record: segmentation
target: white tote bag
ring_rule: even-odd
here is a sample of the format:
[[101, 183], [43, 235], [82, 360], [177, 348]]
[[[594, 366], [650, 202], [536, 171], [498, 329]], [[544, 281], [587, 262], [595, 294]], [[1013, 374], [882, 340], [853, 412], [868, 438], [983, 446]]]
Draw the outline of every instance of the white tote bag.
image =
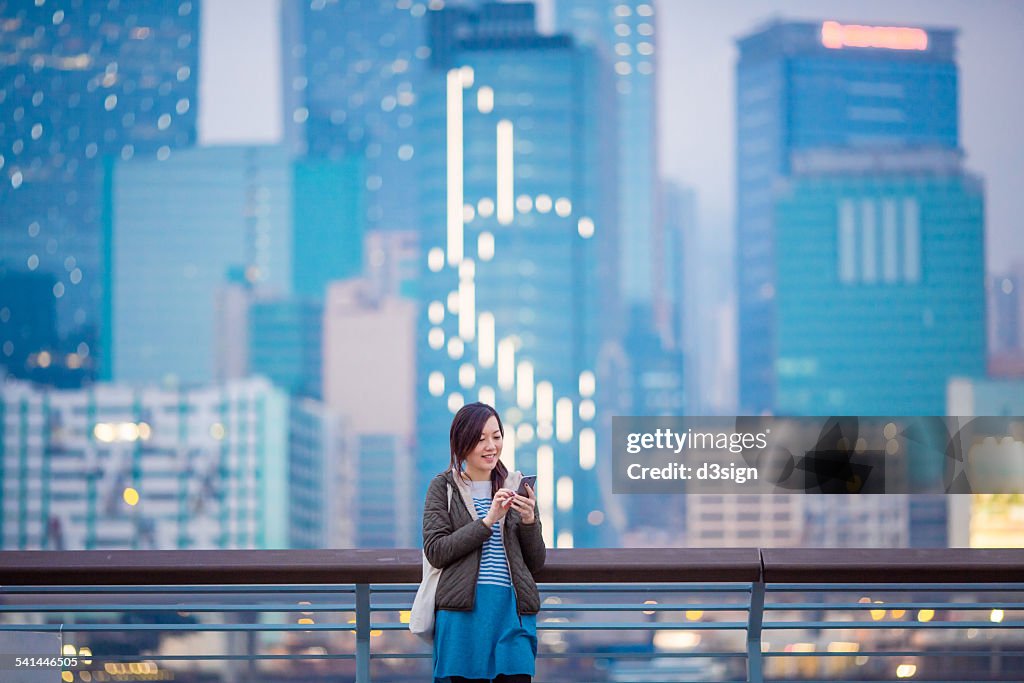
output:
[[[432, 641], [435, 615], [435, 601], [437, 588], [442, 569], [434, 567], [430, 564], [424, 551], [422, 561], [422, 579], [414, 599], [411, 610], [409, 628], [412, 633], [427, 641]], [[452, 498], [452, 487], [448, 483], [447, 488], [449, 512]]]

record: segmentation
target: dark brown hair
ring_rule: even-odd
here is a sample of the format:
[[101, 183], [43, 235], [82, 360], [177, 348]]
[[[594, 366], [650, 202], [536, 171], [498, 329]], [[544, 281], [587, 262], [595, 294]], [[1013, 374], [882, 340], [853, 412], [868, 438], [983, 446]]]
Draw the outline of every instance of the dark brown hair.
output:
[[[463, 467], [467, 457], [477, 445], [486, 423], [492, 415], [498, 422], [500, 434], [504, 437], [504, 429], [499, 415], [492, 406], [479, 402], [474, 402], [463, 406], [454, 416], [450, 430], [450, 447], [451, 453], [450, 466], [458, 474], [463, 474]], [[509, 472], [499, 458], [491, 474], [491, 496], [493, 497], [503, 485]]]

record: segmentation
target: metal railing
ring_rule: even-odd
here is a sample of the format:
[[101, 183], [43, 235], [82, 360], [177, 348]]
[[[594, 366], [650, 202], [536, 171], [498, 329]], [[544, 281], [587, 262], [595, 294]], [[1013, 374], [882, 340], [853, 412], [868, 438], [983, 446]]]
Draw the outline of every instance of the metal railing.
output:
[[[540, 649], [537, 681], [681, 682], [691, 680], [1024, 680], [1024, 550], [788, 549], [550, 549], [547, 564], [537, 576], [544, 604], [537, 620]], [[0, 551], [0, 657], [12, 655], [24, 634], [51, 634], [77, 663], [63, 680], [193, 680], [200, 681], [343, 680], [368, 681], [428, 680], [431, 650], [407, 631], [405, 620], [421, 572], [419, 550], [306, 550], [196, 551]]]

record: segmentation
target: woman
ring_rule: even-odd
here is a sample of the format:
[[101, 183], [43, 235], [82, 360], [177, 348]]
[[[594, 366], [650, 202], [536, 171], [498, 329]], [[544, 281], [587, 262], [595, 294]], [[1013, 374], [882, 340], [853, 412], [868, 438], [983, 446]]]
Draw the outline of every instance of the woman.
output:
[[[424, 552], [431, 565], [442, 569], [436, 592], [436, 613], [434, 637], [434, 682], [455, 683], [530, 683], [534, 674], [537, 647], [536, 616], [540, 608], [539, 592], [533, 576], [545, 563], [545, 550], [534, 491], [527, 486], [525, 495], [516, 494], [522, 473], [510, 473], [501, 461], [503, 426], [495, 409], [481, 402], [463, 406], [454, 417], [450, 431], [451, 460], [449, 470], [436, 476], [428, 488], [423, 515]], [[453, 491], [449, 502], [448, 487]]]

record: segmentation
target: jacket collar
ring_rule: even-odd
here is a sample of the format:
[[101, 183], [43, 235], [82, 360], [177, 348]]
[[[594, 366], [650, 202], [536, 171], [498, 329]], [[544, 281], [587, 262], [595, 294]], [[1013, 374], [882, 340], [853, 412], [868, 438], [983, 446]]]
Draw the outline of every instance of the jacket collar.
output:
[[[465, 478], [453, 468], [448, 473], [449, 481], [454, 484], [471, 516], [475, 520], [480, 518], [473, 503], [471, 490], [469, 480]], [[506, 478], [503, 488], [517, 490], [523, 475], [519, 470], [509, 472]]]

